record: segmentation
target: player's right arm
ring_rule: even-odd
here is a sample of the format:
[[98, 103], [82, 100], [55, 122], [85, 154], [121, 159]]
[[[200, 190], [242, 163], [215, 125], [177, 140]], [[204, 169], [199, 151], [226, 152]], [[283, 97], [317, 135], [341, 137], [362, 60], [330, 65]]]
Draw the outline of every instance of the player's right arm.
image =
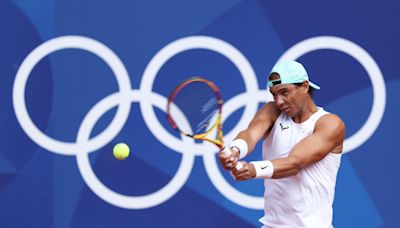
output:
[[[235, 139], [236, 140], [240, 139], [245, 141], [248, 149], [248, 153], [251, 153], [260, 139], [271, 129], [275, 121], [279, 115], [280, 111], [277, 107], [274, 102], [269, 102], [264, 105], [256, 114], [250, 123], [247, 129], [240, 132]], [[231, 147], [231, 153], [228, 157], [223, 153], [219, 153], [219, 158], [222, 165], [225, 169], [230, 170], [235, 167], [237, 162], [239, 158], [240, 151], [235, 147]]]

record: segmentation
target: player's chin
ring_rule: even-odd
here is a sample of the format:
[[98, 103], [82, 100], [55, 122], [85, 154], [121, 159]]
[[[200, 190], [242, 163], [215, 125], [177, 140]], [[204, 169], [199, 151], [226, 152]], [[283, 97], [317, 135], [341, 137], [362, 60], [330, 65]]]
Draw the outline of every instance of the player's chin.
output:
[[288, 107], [281, 107], [279, 108], [281, 112], [285, 113], [287, 116], [290, 111], [290, 108]]
[[284, 112], [287, 116], [291, 117], [295, 117], [295, 112], [292, 110], [294, 109], [288, 108], [281, 111]]

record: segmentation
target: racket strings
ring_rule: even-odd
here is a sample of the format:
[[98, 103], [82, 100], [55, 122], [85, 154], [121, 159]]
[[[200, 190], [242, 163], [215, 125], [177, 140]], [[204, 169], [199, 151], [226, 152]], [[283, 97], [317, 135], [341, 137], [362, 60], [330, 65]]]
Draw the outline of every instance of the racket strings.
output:
[[171, 115], [180, 131], [193, 135], [201, 135], [213, 129], [216, 125], [219, 112], [219, 100], [214, 92], [206, 83], [200, 82], [192, 82], [179, 89], [176, 93], [173, 102], [180, 111], [182, 115], [178, 115], [176, 112], [172, 112]]

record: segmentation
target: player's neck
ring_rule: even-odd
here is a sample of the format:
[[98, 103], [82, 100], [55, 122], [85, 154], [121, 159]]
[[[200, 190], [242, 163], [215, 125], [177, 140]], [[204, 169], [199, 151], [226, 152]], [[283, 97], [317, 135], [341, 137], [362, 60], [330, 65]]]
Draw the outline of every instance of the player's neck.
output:
[[296, 123], [301, 123], [307, 120], [312, 115], [316, 112], [318, 111], [318, 109], [315, 104], [313, 100], [311, 98], [309, 99], [308, 99], [306, 103], [296, 116], [292, 117], [293, 121]]

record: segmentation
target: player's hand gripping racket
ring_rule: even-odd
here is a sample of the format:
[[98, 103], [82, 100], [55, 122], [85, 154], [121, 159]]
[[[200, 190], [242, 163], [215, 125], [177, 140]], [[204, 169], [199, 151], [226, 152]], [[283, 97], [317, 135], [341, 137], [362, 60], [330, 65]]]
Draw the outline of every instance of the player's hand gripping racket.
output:
[[[231, 152], [230, 149], [224, 146], [221, 117], [222, 111], [223, 100], [218, 88], [213, 82], [201, 77], [195, 77], [184, 81], [172, 91], [169, 97], [167, 107], [167, 117], [172, 127], [182, 134], [197, 140], [204, 140], [215, 144], [224, 153], [229, 156]], [[213, 130], [217, 130], [215, 139], [207, 138]], [[239, 161], [235, 168], [239, 171], [243, 166]]]

